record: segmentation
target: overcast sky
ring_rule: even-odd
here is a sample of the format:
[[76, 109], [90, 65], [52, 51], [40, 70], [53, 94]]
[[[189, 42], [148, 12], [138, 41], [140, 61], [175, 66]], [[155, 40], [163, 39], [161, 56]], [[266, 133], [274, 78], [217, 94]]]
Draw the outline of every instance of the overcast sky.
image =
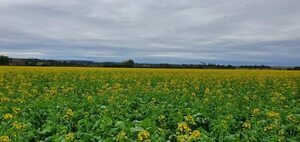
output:
[[283, 65], [300, 65], [300, 0], [0, 0], [0, 53], [12, 57], [29, 58], [87, 60], [100, 61], [121, 61], [129, 58], [141, 63], [198, 63], [203, 62], [235, 65], [248, 64]]

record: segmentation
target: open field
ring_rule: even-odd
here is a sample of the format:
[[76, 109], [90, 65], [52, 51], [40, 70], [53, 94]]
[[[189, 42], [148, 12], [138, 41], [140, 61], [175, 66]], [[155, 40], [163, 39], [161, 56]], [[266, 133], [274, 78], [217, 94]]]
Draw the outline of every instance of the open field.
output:
[[0, 141], [89, 141], [141, 141], [152, 142], [178, 141], [182, 142], [187, 141], [300, 141], [300, 72], [294, 71], [252, 70], [199, 70], [167, 69], [136, 69], [82, 68], [69, 68], [17, 67], [0, 67]]

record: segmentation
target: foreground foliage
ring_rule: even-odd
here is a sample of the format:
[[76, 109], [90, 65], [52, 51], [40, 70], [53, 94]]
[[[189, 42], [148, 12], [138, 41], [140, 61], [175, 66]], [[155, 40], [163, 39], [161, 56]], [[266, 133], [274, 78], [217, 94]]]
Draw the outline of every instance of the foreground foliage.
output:
[[154, 69], [124, 69], [90, 68], [64, 68], [0, 67], [0, 141], [104, 141], [108, 142], [113, 141], [143, 141], [147, 142], [186, 141], [300, 141], [300, 72], [292, 71], [252, 70], [188, 70]]

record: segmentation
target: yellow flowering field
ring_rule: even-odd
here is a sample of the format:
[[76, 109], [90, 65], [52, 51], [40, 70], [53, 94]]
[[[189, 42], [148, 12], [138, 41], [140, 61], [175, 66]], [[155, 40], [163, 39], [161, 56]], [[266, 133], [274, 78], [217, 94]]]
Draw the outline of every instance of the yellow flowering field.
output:
[[80, 142], [91, 141], [114, 142], [112, 141], [129, 142], [141, 141], [148, 142], [168, 142], [229, 141], [300, 141], [300, 71], [254, 70], [203, 70], [181, 69], [137, 69], [115, 68], [86, 68], [30, 67], [0, 67], [0, 142], [53, 141], [75, 141]]

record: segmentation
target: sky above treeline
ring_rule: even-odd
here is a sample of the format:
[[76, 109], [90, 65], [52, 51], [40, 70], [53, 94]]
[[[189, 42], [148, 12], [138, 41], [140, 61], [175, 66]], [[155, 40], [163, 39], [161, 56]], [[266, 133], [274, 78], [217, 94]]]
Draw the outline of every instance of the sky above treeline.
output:
[[300, 0], [0, 0], [0, 54], [12, 57], [25, 58], [57, 59], [70, 60], [119, 61], [130, 59], [140, 63], [176, 63], [197, 64], [203, 62], [210, 63], [240, 65], [258, 64], [271, 65], [300, 65]]

